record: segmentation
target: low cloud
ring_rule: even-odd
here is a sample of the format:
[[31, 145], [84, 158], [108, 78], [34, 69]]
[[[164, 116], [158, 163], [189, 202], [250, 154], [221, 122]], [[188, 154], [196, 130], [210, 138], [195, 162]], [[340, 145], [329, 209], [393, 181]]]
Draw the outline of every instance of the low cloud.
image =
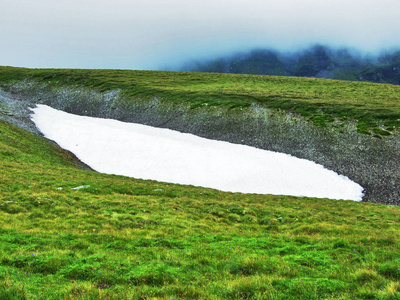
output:
[[326, 44], [337, 47], [352, 47], [365, 52], [375, 52], [400, 46], [397, 30], [400, 26], [398, 14], [400, 3], [394, 0], [383, 0], [379, 1], [365, 0], [346, 1], [342, 0], [249, 0], [211, 0], [193, 1], [173, 0], [169, 1], [155, 0], [140, 1], [116, 0], [112, 1], [98, 0], [71, 0], [67, 1], [39, 0], [2, 0], [0, 16], [0, 65], [8, 65], [36, 67], [126, 68], [133, 69], [156, 69], [194, 59], [204, 59], [235, 51], [244, 51], [257, 47], [264, 47], [282, 50], [290, 50], [316, 43]]

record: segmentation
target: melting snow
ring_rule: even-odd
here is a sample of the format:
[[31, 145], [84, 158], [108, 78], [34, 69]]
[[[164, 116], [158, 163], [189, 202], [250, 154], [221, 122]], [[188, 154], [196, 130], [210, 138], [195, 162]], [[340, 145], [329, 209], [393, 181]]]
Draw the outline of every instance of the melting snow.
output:
[[37, 105], [31, 117], [38, 128], [47, 138], [56, 142], [63, 148], [72, 152], [82, 161], [99, 172], [160, 181], [214, 188], [225, 191], [248, 193], [288, 195], [361, 201], [363, 188], [349, 179], [310, 161], [293, 157], [289, 155], [226, 142], [211, 140], [167, 129], [156, 128], [138, 124], [121, 122], [116, 120], [79, 116], [60, 111], [44, 105]]

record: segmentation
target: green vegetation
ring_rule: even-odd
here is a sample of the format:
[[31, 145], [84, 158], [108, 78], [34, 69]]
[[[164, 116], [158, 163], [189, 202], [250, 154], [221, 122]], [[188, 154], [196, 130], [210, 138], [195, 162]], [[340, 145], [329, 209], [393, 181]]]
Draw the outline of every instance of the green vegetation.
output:
[[[400, 208], [367, 203], [281, 196], [229, 193], [198, 187], [177, 185], [102, 174], [77, 168], [80, 164], [70, 153], [59, 148], [53, 143], [0, 120], [0, 299], [400, 299]], [[337, 120], [357, 120], [359, 132], [368, 133], [384, 138], [400, 128], [400, 86], [301, 78], [192, 73], [109, 70], [64, 70], [0, 67], [0, 85], [18, 97], [17, 83], [24, 79], [40, 83], [54, 90], [68, 86], [91, 88], [102, 92], [120, 89], [124, 100], [157, 98], [166, 101], [188, 104], [193, 110], [199, 107], [212, 107], [228, 108], [240, 113], [253, 103], [283, 111], [296, 112], [322, 127]], [[4, 104], [0, 108], [0, 115], [12, 114], [11, 108]], [[377, 144], [386, 141], [364, 136]], [[379, 182], [385, 174], [377, 173]], [[362, 159], [362, 164], [373, 163]]]
[[255, 103], [278, 110], [295, 112], [314, 122], [317, 126], [325, 126], [331, 123], [336, 119], [344, 121], [357, 120], [358, 131], [362, 133], [375, 134], [380, 137], [389, 134], [400, 127], [400, 87], [393, 85], [305, 78], [205, 73], [166, 72], [117, 70], [29, 69], [5, 67], [0, 67], [0, 82], [4, 85], [26, 79], [33, 80], [55, 86], [75, 86], [93, 88], [100, 91], [108, 91], [120, 89], [123, 94], [132, 98], [149, 99], [156, 96], [164, 101], [170, 101], [187, 104], [194, 109], [203, 106], [212, 107], [221, 106], [233, 109], [244, 109]]
[[[0, 120], [0, 299], [400, 299], [400, 209], [396, 207], [354, 202], [281, 196], [233, 194], [197, 187], [183, 186], [102, 174], [78, 169], [72, 156], [46, 140]], [[133, 74], [152, 75], [146, 72]]]

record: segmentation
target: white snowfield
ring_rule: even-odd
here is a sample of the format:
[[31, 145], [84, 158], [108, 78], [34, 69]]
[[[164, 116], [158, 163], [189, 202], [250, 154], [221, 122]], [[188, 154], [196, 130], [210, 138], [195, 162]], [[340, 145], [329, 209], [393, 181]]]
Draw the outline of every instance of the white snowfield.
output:
[[289, 155], [226, 142], [211, 140], [171, 130], [130, 123], [126, 123], [114, 120], [79, 116], [60, 111], [44, 105], [38, 105], [33, 110], [31, 118], [41, 132], [49, 139], [53, 140], [63, 148], [72, 152], [82, 161], [98, 172], [121, 175], [138, 178], [213, 188], [224, 191], [264, 194], [289, 195], [361, 201], [363, 188], [349, 179], [310, 161], [293, 157]]

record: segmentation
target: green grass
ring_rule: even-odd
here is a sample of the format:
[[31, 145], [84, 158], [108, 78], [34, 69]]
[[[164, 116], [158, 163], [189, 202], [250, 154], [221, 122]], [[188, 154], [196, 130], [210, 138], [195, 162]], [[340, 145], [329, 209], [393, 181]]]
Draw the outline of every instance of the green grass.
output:
[[193, 108], [205, 106], [209, 107], [222, 106], [234, 109], [244, 109], [255, 103], [279, 110], [296, 112], [310, 120], [319, 126], [325, 126], [336, 119], [344, 121], [353, 120], [358, 121], [358, 132], [363, 133], [376, 134], [376, 131], [385, 130], [383, 135], [387, 135], [400, 127], [400, 87], [394, 85], [307, 78], [206, 73], [162, 72], [156, 71], [100, 70], [52, 69], [29, 69], [5, 67], [0, 67], [0, 80], [3, 84], [28, 79], [52, 85], [66, 85], [93, 88], [100, 91], [108, 91], [116, 89], [121, 89], [122, 93], [130, 97], [148, 99], [155, 96], [167, 101], [186, 103]]
[[[78, 169], [70, 154], [56, 147], [53, 143], [4, 122], [0, 121], [0, 299], [336, 299], [400, 299], [400, 208], [359, 202], [279, 196], [235, 194], [197, 187], [168, 184], [97, 173]], [[77, 190], [71, 189], [79, 186], [87, 186]]]
[[[282, 196], [235, 194], [197, 187], [176, 185], [103, 174], [78, 169], [74, 157], [43, 138], [33, 135], [0, 120], [0, 299], [390, 299], [400, 299], [400, 208], [367, 203]], [[234, 109], [245, 109], [254, 103], [285, 111], [295, 111], [322, 127], [337, 118], [341, 120], [357, 120], [359, 131], [383, 137], [400, 127], [399, 86], [314, 79], [220, 74], [107, 70], [55, 70], [0, 67], [0, 82], [3, 86], [26, 79], [57, 86], [75, 86], [93, 88], [100, 91], [120, 89], [129, 99], [159, 97], [166, 101], [186, 103], [193, 108], [222, 106]], [[0, 107], [0, 113], [7, 114], [7, 107]]]

